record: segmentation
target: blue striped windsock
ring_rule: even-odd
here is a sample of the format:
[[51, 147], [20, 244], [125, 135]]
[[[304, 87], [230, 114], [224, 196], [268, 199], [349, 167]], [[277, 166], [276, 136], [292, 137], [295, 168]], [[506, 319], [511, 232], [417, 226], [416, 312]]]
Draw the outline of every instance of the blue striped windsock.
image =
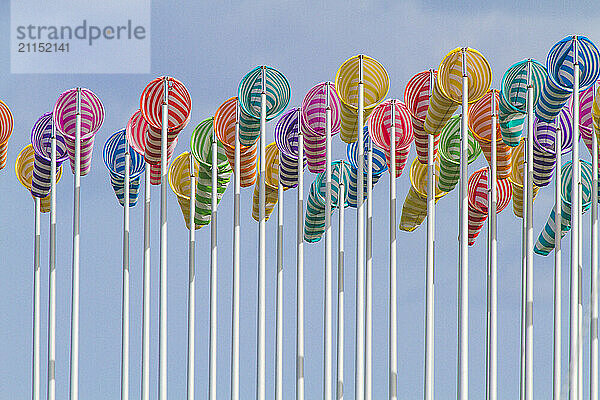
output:
[[552, 47], [547, 58], [548, 75], [535, 110], [536, 115], [541, 121], [552, 122], [566, 103], [573, 92], [575, 55], [577, 51], [577, 60], [580, 66], [580, 75], [579, 90], [583, 91], [590, 87], [597, 80], [600, 73], [600, 53], [594, 44], [586, 36], [567, 36]]
[[[571, 229], [571, 196], [572, 174], [572, 167], [571, 160], [562, 166], [561, 189], [561, 238]], [[537, 254], [543, 255], [547, 255], [555, 248], [555, 229], [556, 227], [554, 206], [548, 220], [541, 232], [535, 245], [534, 250]], [[581, 160], [581, 164], [582, 206], [582, 214], [590, 208], [591, 201], [592, 179], [592, 167], [589, 162]]]
[[138, 198], [140, 182], [140, 175], [144, 172], [145, 166], [145, 161], [143, 156], [134, 151], [131, 146], [127, 144], [125, 134], [125, 129], [121, 129], [109, 137], [105, 143], [103, 150], [103, 159], [105, 164], [109, 171], [110, 181], [119, 202], [123, 207], [125, 202], [124, 191], [125, 166], [126, 146], [129, 146], [130, 163], [129, 202], [130, 207], [135, 206]]
[[[346, 188], [348, 196], [348, 201], [350, 207], [357, 207], [357, 181], [358, 177], [357, 172], [358, 166], [357, 162], [358, 156], [358, 142], [354, 142], [347, 145], [347, 155], [350, 166], [348, 187]], [[377, 183], [382, 174], [387, 171], [386, 156], [384, 151], [373, 143], [372, 147], [373, 157], [373, 186]], [[364, 130], [364, 165], [363, 194], [363, 202], [366, 198], [367, 184], [367, 179], [368, 175], [367, 171], [368, 149], [371, 141], [367, 127], [365, 125]]]

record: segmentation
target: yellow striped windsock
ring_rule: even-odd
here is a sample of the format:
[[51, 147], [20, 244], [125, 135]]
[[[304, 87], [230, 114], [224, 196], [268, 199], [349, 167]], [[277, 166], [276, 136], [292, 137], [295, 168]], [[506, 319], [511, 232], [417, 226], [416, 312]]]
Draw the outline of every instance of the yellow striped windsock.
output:
[[[278, 200], [279, 168], [279, 150], [275, 142], [273, 142], [266, 146], [265, 153], [265, 167], [266, 171], [265, 178], [265, 218], [268, 220]], [[254, 189], [253, 195], [252, 216], [256, 221], [259, 221], [259, 205], [260, 207], [259, 199], [260, 179], [257, 179]], [[284, 190], [289, 189], [284, 186]]]
[[[35, 154], [32, 145], [28, 144], [19, 154], [15, 164], [15, 171], [19, 181], [27, 190], [31, 191], [33, 174]], [[51, 193], [40, 199], [40, 211], [43, 213], [49, 212], [51, 205]], [[57, 169], [56, 176], [56, 182], [58, 183], [62, 175], [62, 165]]]
[[[524, 153], [525, 147], [525, 138], [521, 138], [519, 145], [512, 150], [511, 163], [511, 172], [508, 179], [512, 185], [513, 201], [513, 213], [519, 218], [523, 218], [523, 187], [524, 161], [525, 157]], [[537, 186], [533, 184], [533, 197], [535, 201], [539, 189]]]

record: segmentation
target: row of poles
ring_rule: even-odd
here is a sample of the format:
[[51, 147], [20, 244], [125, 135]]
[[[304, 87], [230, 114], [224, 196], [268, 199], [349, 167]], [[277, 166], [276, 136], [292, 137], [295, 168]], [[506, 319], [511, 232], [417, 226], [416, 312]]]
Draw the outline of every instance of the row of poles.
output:
[[[355, 381], [356, 400], [372, 399], [372, 216], [373, 161], [370, 141], [365, 151], [363, 130], [358, 128]], [[527, 85], [527, 142], [524, 175], [521, 399], [533, 400], [533, 86], [531, 82], [531, 61], [528, 63]], [[467, 73], [466, 47], [462, 49], [462, 116], [461, 115], [460, 194], [459, 194], [459, 321], [458, 325], [457, 399], [468, 400], [468, 196], [467, 195], [468, 126], [467, 127], [469, 78]], [[570, 262], [569, 398], [582, 399], [583, 384], [581, 273], [581, 179], [578, 146], [575, 144], [572, 152], [571, 263]], [[486, 325], [486, 399], [497, 400], [497, 235], [496, 235], [497, 179], [496, 140], [491, 140], [491, 165], [489, 170], [487, 325]], [[331, 109], [328, 84], [326, 105], [325, 292], [324, 293], [323, 399], [333, 399], [333, 267], [332, 267], [332, 203]], [[161, 206], [160, 207], [159, 381], [158, 381], [159, 400], [167, 399], [167, 215], [166, 216], [168, 159], [167, 158], [169, 79], [163, 78], [162, 129], [161, 129]], [[265, 148], [266, 142], [266, 76], [263, 66], [259, 137], [259, 263], [258, 262], [257, 365], [256, 399], [265, 399], [265, 285], [266, 285]], [[432, 400], [434, 396], [434, 233], [435, 233], [435, 160], [434, 160], [434, 135], [428, 135], [427, 176], [427, 258], [426, 259], [425, 371], [424, 371], [424, 400]], [[80, 163], [81, 163], [81, 88], [76, 97], [72, 280], [70, 399], [78, 399], [78, 359], [79, 359], [79, 203], [80, 203]], [[391, 102], [391, 160], [390, 159], [389, 310], [389, 399], [397, 399], [398, 359], [397, 359], [396, 183], [395, 103]], [[304, 198], [303, 198], [304, 136], [298, 129], [297, 241], [296, 241], [297, 309], [296, 308], [296, 400], [304, 400], [304, 256], [303, 240]], [[236, 108], [235, 162], [234, 163], [231, 400], [239, 400], [240, 142], [239, 142], [239, 105]], [[598, 399], [598, 342], [597, 342], [598, 286], [597, 286], [598, 149], [596, 135], [592, 135], [591, 299], [590, 400]], [[48, 327], [48, 400], [55, 400], [56, 265], [56, 134], [54, 125], [51, 138], [51, 208], [50, 209], [49, 327]], [[212, 192], [211, 192], [210, 347], [209, 347], [209, 399], [216, 400], [217, 320], [217, 139], [212, 137]], [[561, 150], [556, 150], [553, 398], [559, 400], [561, 391]], [[129, 145], [126, 143], [123, 217], [123, 302], [122, 319], [121, 399], [129, 399]], [[149, 388], [149, 348], [150, 294], [150, 172], [147, 164], [144, 181], [144, 272], [143, 271], [142, 400], [148, 400]], [[194, 399], [195, 246], [195, 162], [190, 155], [190, 185], [187, 400]], [[283, 187], [279, 181], [277, 218], [276, 368], [275, 399], [283, 399]], [[337, 399], [343, 398], [344, 371], [344, 186], [338, 184], [339, 232], [338, 231]], [[40, 198], [35, 198], [33, 400], [39, 399], [40, 247]], [[575, 138], [579, 137], [579, 62], [574, 60], [573, 129]], [[357, 127], [364, 126], [363, 56], [359, 56]], [[495, 134], [497, 121], [495, 96], [492, 96], [492, 132]], [[366, 204], [364, 202], [364, 160], [367, 151]], [[561, 149], [561, 135], [558, 127], [555, 149]], [[434, 85], [434, 71], [430, 70], [430, 93]], [[577, 38], [573, 38], [577, 55]], [[366, 205], [366, 237], [365, 237], [365, 205]]]

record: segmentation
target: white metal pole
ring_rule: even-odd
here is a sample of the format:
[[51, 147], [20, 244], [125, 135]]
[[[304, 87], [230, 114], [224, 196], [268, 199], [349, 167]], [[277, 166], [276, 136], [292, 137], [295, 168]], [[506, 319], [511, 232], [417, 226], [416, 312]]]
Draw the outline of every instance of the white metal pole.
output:
[[[520, 400], [525, 400], [525, 346], [526, 324], [525, 320], [526, 312], [526, 260], [527, 256], [526, 243], [526, 234], [527, 196], [528, 177], [527, 170], [527, 164], [528, 162], [526, 149], [524, 145], [523, 150], [524, 154], [523, 177], [523, 184], [522, 188], [523, 198], [522, 220], [521, 233], [522, 246], [521, 247], [522, 252], [521, 259], [521, 321], [520, 366]], [[525, 137], [525, 142], [528, 140]]]
[[168, 119], [168, 108], [169, 88], [168, 77], [163, 77], [163, 92], [161, 138], [161, 184], [160, 229], [160, 273], [159, 314], [159, 380], [158, 384], [159, 400], [167, 400], [167, 195], [167, 175], [168, 169], [167, 162], [167, 141]]
[[123, 248], [122, 307], [122, 340], [121, 375], [121, 400], [129, 400], [129, 313], [130, 309], [129, 280], [129, 235], [130, 231], [129, 214], [129, 206], [130, 162], [129, 144], [124, 134], [125, 154], [124, 191], [123, 220]]
[[57, 167], [56, 162], [57, 158], [56, 143], [56, 128], [53, 120], [51, 134], [51, 166], [50, 170], [51, 196], [51, 200], [49, 238], [49, 275], [48, 284], [49, 288], [48, 315], [48, 349], [47, 372], [47, 400], [55, 400], [55, 343], [56, 321], [56, 224], [56, 177]]
[[373, 168], [372, 149], [372, 142], [370, 139], [367, 146], [367, 194], [366, 198], [367, 208], [366, 231], [366, 283], [366, 300], [365, 304], [366, 312], [365, 318], [366, 322], [365, 337], [365, 400], [372, 400], [372, 380], [373, 368], [372, 341], [373, 315], [372, 311], [373, 307], [373, 300], [372, 296], [373, 284], [373, 275], [372, 268], [373, 264], [372, 255], [372, 222], [373, 218], [372, 213], [373, 202], [372, 197], [373, 181], [372, 172]]
[[[434, 276], [434, 246], [435, 224], [435, 166], [434, 151], [435, 139], [434, 135], [428, 135], [427, 172], [427, 238], [426, 281], [426, 314], [425, 337], [425, 355], [424, 400], [433, 400], [434, 396], [433, 386], [434, 382]], [[431, 97], [432, 92], [435, 81], [433, 69], [429, 69], [429, 97]], [[389, 398], [396, 400], [398, 395]], [[395, 238], [395, 221], [394, 223], [394, 240]], [[395, 160], [395, 155], [391, 160]], [[396, 251], [394, 243], [394, 253]], [[397, 364], [396, 366], [396, 376], [397, 374]], [[394, 281], [396, 277], [394, 274]]]
[[217, 244], [217, 174], [218, 170], [217, 157], [218, 152], [216, 136], [213, 129], [212, 140], [211, 186], [211, 258], [210, 281], [210, 321], [209, 344], [209, 400], [217, 400], [217, 341], [218, 337], [217, 330], [217, 303], [218, 285]]
[[468, 220], [467, 215], [468, 207], [467, 184], [468, 122], [468, 85], [466, 48], [462, 48], [462, 104], [461, 127], [460, 178], [460, 241], [459, 294], [459, 300], [458, 365], [458, 400], [468, 400], [469, 397], [468, 392]]
[[189, 157], [190, 181], [190, 204], [189, 217], [190, 221], [188, 257], [189, 270], [188, 287], [188, 352], [187, 357], [188, 361], [187, 376], [187, 400], [194, 400], [195, 354], [194, 348], [195, 340], [195, 205], [196, 189], [195, 162], [191, 153]]
[[232, 310], [232, 327], [231, 372], [231, 400], [239, 400], [239, 303], [240, 273], [239, 269], [240, 261], [240, 153], [239, 130], [239, 100], [236, 100], [235, 140], [234, 145], [234, 226], [233, 249]]
[[265, 310], [265, 286], [266, 282], [265, 263], [265, 190], [265, 180], [266, 168], [265, 159], [266, 127], [266, 86], [265, 82], [266, 76], [266, 66], [261, 67], [262, 77], [261, 105], [260, 120], [260, 133], [259, 146], [260, 150], [259, 161], [259, 254], [258, 277], [258, 302], [257, 325], [257, 377], [256, 394], [257, 400], [265, 400]]
[[497, 127], [496, 96], [496, 91], [492, 90], [491, 147], [491, 171], [489, 180], [491, 183], [491, 196], [489, 221], [490, 241], [490, 341], [490, 345], [489, 393], [489, 400], [497, 400], [497, 297], [497, 225], [496, 221], [497, 211], [497, 140], [496, 135]]
[[561, 351], [561, 328], [562, 324], [561, 309], [561, 302], [562, 298], [561, 293], [561, 246], [562, 216], [561, 212], [562, 204], [561, 190], [562, 170], [562, 162], [561, 158], [562, 154], [562, 136], [561, 129], [558, 125], [556, 128], [555, 145], [556, 162], [555, 169], [555, 206], [554, 210], [555, 216], [555, 234], [554, 238], [555, 244], [554, 265], [554, 323], [553, 376], [553, 400], [560, 400], [562, 379], [561, 374], [561, 364], [562, 360]]
[[364, 263], [364, 206], [363, 201], [364, 193], [364, 144], [363, 140], [364, 110], [363, 56], [359, 55], [358, 107], [357, 116], [358, 143], [357, 172], [357, 241], [356, 246], [357, 250], [356, 263], [356, 331], [355, 338], [356, 342], [355, 359], [355, 400], [364, 400], [365, 370], [365, 351], [364, 347], [365, 341], [365, 312], [364, 308], [365, 304], [364, 283], [365, 276]]
[[81, 88], [77, 88], [76, 99], [76, 122], [75, 145], [75, 162], [74, 185], [74, 202], [73, 225], [73, 243], [72, 266], [72, 297], [71, 320], [71, 341], [70, 384], [70, 400], [78, 400], [78, 372], [79, 350], [79, 266], [80, 262], [79, 255], [80, 233], [80, 192], [81, 138]]
[[297, 301], [296, 320], [296, 400], [304, 400], [304, 276], [303, 227], [304, 219], [303, 204], [304, 178], [303, 180], [304, 157], [304, 143], [303, 134], [301, 128], [301, 108], [298, 108], [297, 120], [298, 138], [298, 149], [297, 172], [298, 179], [297, 192], [297, 248], [296, 271], [297, 275], [296, 292]]
[[32, 400], [40, 400], [40, 198], [34, 196], [34, 274], [33, 287], [34, 291], [33, 296], [33, 346], [32, 369]]
[[332, 234], [331, 223], [332, 201], [331, 195], [332, 185], [332, 165], [331, 142], [331, 110], [329, 100], [330, 86], [329, 88], [329, 81], [326, 85], [326, 172], [325, 177], [326, 185], [325, 218], [325, 282], [324, 305], [324, 329], [323, 382], [323, 400], [331, 400], [332, 396], [332, 295], [332, 271], [331, 238]]
[[[278, 182], [277, 222], [278, 220], [277, 233], [277, 250], [276, 305], [276, 333], [275, 388], [275, 400], [283, 400], [283, 282], [283, 234], [284, 214], [283, 199], [284, 201], [283, 186], [279, 177]], [[279, 154], [278, 168], [281, 168], [281, 154]]]
[[591, 283], [590, 314], [591, 318], [590, 325], [590, 400], [598, 400], [598, 377], [599, 373], [598, 364], [598, 142], [595, 133], [592, 133], [592, 185], [591, 226]]
[[527, 173], [528, 177], [527, 184], [526, 242], [526, 296], [525, 319], [526, 326], [525, 345], [525, 400], [533, 400], [533, 297], [533, 279], [534, 275], [533, 266], [533, 161], [533, 125], [534, 121], [533, 114], [533, 86], [531, 78], [531, 60], [528, 60], [527, 111]]
[[570, 318], [569, 347], [570, 351], [569, 358], [569, 394], [571, 400], [577, 399], [579, 395], [578, 384], [579, 344], [579, 334], [578, 330], [579, 324], [579, 238], [579, 220], [578, 215], [580, 211], [578, 188], [580, 183], [580, 170], [578, 141], [579, 135], [579, 66], [577, 56], [577, 41], [574, 37], [575, 54], [574, 65], [573, 100], [573, 137], [572, 160], [572, 180], [571, 201], [572, 205], [571, 214], [571, 256], [570, 285]]
[[195, 161], [193, 155], [189, 153], [190, 192], [189, 211], [189, 235], [188, 258], [188, 269], [189, 273], [188, 280], [188, 314], [187, 319], [188, 327], [187, 360], [187, 400], [195, 400], [195, 228], [195, 208], [196, 188]]
[[150, 165], [146, 162], [144, 174], [144, 243], [143, 266], [142, 323], [142, 354], [141, 377], [141, 400], [149, 400], [149, 396], [150, 386], [149, 382], [150, 364], [150, 304], [151, 276], [150, 253]]
[[392, 99], [390, 103], [391, 114], [390, 137], [390, 165], [389, 176], [390, 180], [389, 219], [389, 311], [389, 347], [388, 398], [391, 400], [397, 400], [398, 359], [397, 342], [397, 257], [396, 234], [396, 153], [395, 100]]
[[336, 367], [337, 373], [336, 400], [343, 400], [344, 396], [344, 339], [345, 333], [344, 324], [344, 269], [344, 224], [345, 202], [346, 194], [341, 170], [340, 168], [338, 179], [338, 261], [338, 278], [337, 283], [338, 287], [337, 306], [337, 352]]

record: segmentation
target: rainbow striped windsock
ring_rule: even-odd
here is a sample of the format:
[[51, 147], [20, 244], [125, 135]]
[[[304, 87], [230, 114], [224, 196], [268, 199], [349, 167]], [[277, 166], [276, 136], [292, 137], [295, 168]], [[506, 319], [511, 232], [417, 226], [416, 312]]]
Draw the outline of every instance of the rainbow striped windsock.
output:
[[600, 74], [600, 53], [595, 45], [585, 36], [567, 36], [552, 47], [547, 58], [547, 66], [548, 74], [535, 109], [536, 117], [545, 122], [551, 122], [556, 118], [560, 111], [567, 102], [573, 91], [575, 55], [580, 66], [580, 78], [579, 87], [580, 91], [584, 91], [594, 84]]
[[[571, 229], [571, 198], [572, 176], [572, 163], [569, 161], [561, 167], [562, 174], [561, 179], [561, 229], [560, 236], [561, 238]], [[542, 230], [534, 247], [534, 252], [538, 254], [546, 256], [555, 248], [555, 205], [551, 211], [550, 215], [546, 224]], [[592, 178], [592, 168], [589, 162], [582, 160], [580, 162], [581, 174], [582, 196], [582, 213], [584, 213], [590, 208], [591, 202]]]

